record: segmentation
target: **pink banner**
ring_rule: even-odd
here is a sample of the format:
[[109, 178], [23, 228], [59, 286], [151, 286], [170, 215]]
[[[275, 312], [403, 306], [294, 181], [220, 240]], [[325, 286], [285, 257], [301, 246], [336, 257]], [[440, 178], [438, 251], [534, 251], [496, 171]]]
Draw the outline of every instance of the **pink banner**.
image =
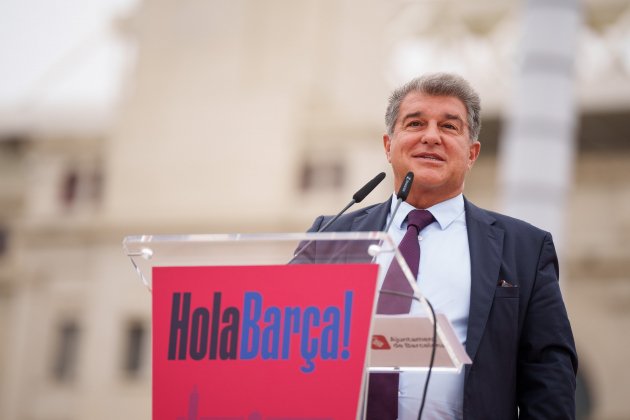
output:
[[355, 419], [359, 404], [378, 269], [374, 264], [335, 265], [242, 266], [238, 267], [154, 267], [153, 272], [153, 420], [172, 420]]

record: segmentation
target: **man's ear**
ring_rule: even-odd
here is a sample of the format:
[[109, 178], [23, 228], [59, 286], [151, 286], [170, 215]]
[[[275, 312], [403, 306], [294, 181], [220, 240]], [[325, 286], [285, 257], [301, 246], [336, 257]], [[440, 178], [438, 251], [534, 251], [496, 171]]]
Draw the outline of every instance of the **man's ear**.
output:
[[391, 149], [391, 139], [388, 134], [384, 134], [383, 137], [383, 143], [386, 155], [388, 162], [392, 163], [391, 162], [391, 157], [390, 153]]
[[469, 156], [468, 169], [471, 169], [478, 157], [480, 152], [481, 144], [479, 141], [475, 141], [470, 145], [469, 152]]

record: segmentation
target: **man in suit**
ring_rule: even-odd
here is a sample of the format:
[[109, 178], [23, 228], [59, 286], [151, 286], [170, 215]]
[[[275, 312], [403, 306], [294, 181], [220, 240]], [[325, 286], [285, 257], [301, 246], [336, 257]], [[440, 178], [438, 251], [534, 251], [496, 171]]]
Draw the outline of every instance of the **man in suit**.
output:
[[[387, 132], [383, 137], [385, 153], [394, 173], [394, 189], [398, 190], [406, 174], [412, 170], [414, 179], [410, 194], [394, 217], [389, 233], [399, 243], [405, 235], [408, 227], [407, 217], [414, 209], [427, 209], [433, 217], [427, 226], [419, 228], [420, 255], [417, 280], [420, 288], [437, 311], [447, 315], [473, 362], [462, 374], [434, 373], [431, 377], [424, 414], [425, 418], [454, 419], [571, 419], [575, 417], [575, 377], [577, 370], [577, 357], [571, 329], [558, 284], [558, 263], [551, 235], [522, 221], [478, 208], [463, 196], [465, 178], [479, 155], [480, 103], [478, 95], [465, 80], [455, 75], [442, 73], [428, 75], [415, 79], [393, 92], [386, 113]], [[402, 373], [399, 378], [397, 407], [379, 400], [378, 387], [373, 387], [368, 404], [368, 419], [416, 419], [424, 382], [422, 373]], [[384, 229], [392, 214], [395, 200], [394, 196], [385, 202], [340, 217], [326, 231], [376, 231]], [[309, 231], [318, 231], [328, 218], [319, 216]], [[419, 313], [419, 306], [414, 302], [409, 313]]]

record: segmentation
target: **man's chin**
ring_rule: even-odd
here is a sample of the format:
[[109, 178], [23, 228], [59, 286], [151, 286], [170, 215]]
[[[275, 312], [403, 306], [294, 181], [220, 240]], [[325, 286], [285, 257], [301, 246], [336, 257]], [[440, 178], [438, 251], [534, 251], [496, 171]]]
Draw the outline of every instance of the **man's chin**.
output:
[[420, 188], [423, 189], [433, 189], [442, 187], [447, 181], [447, 179], [441, 170], [430, 168], [417, 168], [417, 167], [409, 170], [405, 170], [404, 173], [397, 174], [397, 177], [401, 182], [409, 171], [412, 171], [414, 175], [414, 181], [413, 179], [412, 189]]
[[414, 186], [423, 185], [429, 188], [434, 187], [432, 188], [438, 187], [443, 184], [445, 180], [443, 175], [442, 175], [441, 171], [431, 170], [427, 170], [423, 168], [419, 170], [414, 170]]

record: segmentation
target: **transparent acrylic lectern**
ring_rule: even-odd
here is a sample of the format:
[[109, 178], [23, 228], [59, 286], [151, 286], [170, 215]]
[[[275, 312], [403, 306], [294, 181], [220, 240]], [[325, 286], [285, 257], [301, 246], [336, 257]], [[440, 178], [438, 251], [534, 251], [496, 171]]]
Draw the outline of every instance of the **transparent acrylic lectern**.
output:
[[[381, 232], [342, 232], [336, 233], [235, 234], [136, 236], [126, 237], [123, 242], [124, 251], [131, 261], [142, 281], [149, 291], [153, 289], [154, 269], [162, 267], [259, 267], [305, 265], [329, 265], [342, 264], [374, 266], [377, 274], [376, 284], [380, 284], [390, 264], [399, 264], [414, 292], [415, 313], [421, 312], [420, 316], [372, 315], [368, 334], [363, 337], [366, 353], [363, 372], [422, 371], [429, 369], [432, 350], [436, 349], [431, 368], [435, 370], [459, 372], [464, 365], [471, 362], [446, 317], [437, 313], [436, 337], [434, 337], [434, 319], [428, 305], [404, 260], [389, 235]], [[373, 314], [378, 296], [378, 288], [374, 288], [371, 302]], [[361, 395], [365, 395], [365, 373], [362, 380]], [[317, 280], [309, 283], [309, 287], [318, 288]], [[361, 401], [357, 413], [363, 411]]]

